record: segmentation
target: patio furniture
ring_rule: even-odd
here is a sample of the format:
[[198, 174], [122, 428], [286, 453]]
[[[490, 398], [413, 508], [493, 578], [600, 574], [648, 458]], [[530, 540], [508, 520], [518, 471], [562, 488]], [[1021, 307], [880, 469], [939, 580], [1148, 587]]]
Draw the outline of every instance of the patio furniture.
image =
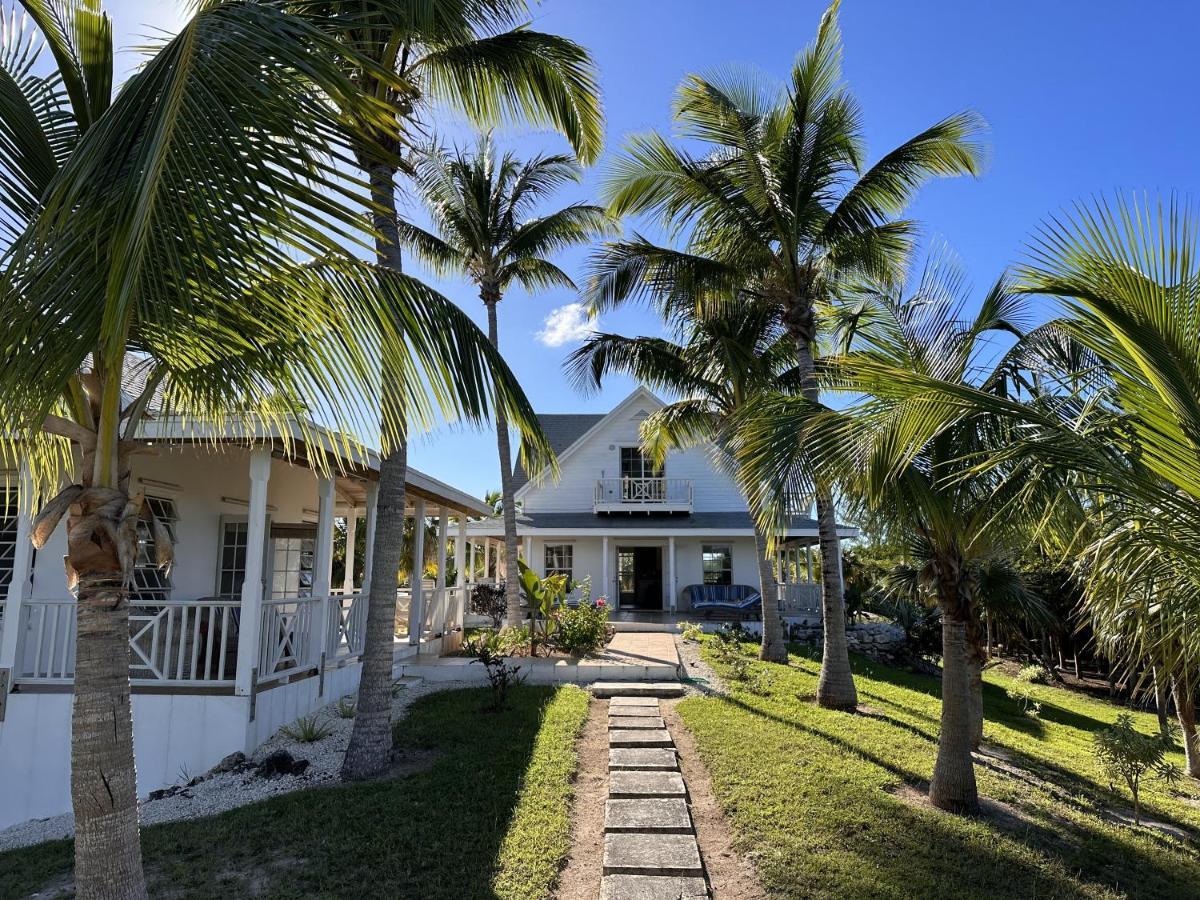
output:
[[761, 612], [762, 597], [758, 589], [749, 585], [716, 585], [694, 584], [686, 587], [683, 593], [692, 611], [704, 613], [706, 618], [711, 618], [714, 612], [722, 612], [745, 618], [753, 618]]

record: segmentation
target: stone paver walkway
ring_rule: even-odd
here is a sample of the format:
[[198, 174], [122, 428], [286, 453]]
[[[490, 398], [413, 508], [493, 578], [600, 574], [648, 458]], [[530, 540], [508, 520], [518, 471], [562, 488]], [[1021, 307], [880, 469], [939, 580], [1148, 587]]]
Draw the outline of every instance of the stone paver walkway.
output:
[[615, 695], [609, 702], [609, 798], [606, 802], [601, 900], [699, 900], [710, 897], [689, 806], [687, 788], [680, 770], [674, 743], [663, 722], [658, 698]]

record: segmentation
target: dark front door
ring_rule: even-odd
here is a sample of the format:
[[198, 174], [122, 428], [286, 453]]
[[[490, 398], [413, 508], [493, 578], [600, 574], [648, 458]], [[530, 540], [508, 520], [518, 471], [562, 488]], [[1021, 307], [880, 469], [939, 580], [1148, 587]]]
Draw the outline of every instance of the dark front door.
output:
[[661, 610], [663, 606], [663, 592], [662, 549], [658, 547], [627, 547], [618, 549], [618, 571], [619, 607], [625, 609]]

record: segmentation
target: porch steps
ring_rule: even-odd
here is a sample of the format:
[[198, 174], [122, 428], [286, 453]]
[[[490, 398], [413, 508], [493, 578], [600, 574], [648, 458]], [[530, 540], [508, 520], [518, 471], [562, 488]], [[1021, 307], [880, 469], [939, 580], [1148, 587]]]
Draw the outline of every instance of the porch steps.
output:
[[647, 698], [674, 697], [682, 696], [684, 691], [681, 681], [671, 681], [623, 682], [615, 681], [597, 681], [591, 685], [592, 694], [598, 698], [627, 697]]

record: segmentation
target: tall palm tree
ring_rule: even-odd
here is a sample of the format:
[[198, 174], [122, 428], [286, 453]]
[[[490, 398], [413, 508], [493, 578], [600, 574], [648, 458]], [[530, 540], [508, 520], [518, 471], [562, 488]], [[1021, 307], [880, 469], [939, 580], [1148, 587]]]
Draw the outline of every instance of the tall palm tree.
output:
[[[641, 425], [642, 446], [661, 463], [668, 449], [711, 444], [715, 463], [724, 469], [737, 471], [730, 444], [736, 414], [764, 393], [798, 386], [794, 365], [794, 350], [783, 331], [777, 312], [769, 307], [732, 306], [719, 315], [704, 315], [693, 310], [672, 322], [683, 338], [683, 343], [652, 337], [633, 338], [599, 332], [569, 356], [565, 366], [577, 385], [586, 390], [599, 388], [605, 375], [621, 372], [662, 390], [682, 397], [652, 414]], [[756, 515], [755, 536], [763, 601], [761, 659], [784, 663], [788, 662], [769, 536]]]
[[1013, 320], [1019, 313], [1019, 300], [1002, 281], [989, 293], [976, 317], [963, 319], [958, 274], [935, 261], [926, 267], [911, 297], [883, 287], [859, 290], [852, 310], [848, 352], [827, 360], [829, 384], [855, 401], [845, 411], [816, 412], [808, 400], [782, 396], [768, 397], [741, 427], [740, 461], [763, 486], [786, 483], [797, 462], [788, 438], [799, 428], [803, 431], [816, 467], [839, 480], [850, 503], [859, 506], [894, 539], [907, 542], [921, 582], [928, 585], [942, 612], [943, 654], [941, 729], [929, 797], [934, 806], [963, 813], [976, 809], [978, 798], [971, 754], [982, 732], [982, 682], [983, 640], [980, 614], [984, 579], [1008, 558], [1017, 538], [1004, 530], [1012, 520], [1004, 514], [1010, 501], [1000, 472], [978, 472], [976, 462], [1002, 440], [994, 419], [986, 414], [959, 419], [916, 444], [910, 442], [911, 420], [926, 414], [918, 402], [895, 403], [876, 392], [876, 381], [885, 370], [890, 378], [925, 376], [967, 384], [989, 393], [1010, 392], [1015, 373], [1012, 354], [999, 354], [999, 362], [986, 366], [998, 354], [992, 338], [1020, 334]]
[[[33, 539], [41, 546], [66, 515], [69, 571], [77, 594], [71, 790], [76, 825], [75, 878], [80, 897], [143, 897], [130, 700], [128, 594], [139, 522], [162, 529], [129, 483], [133, 439], [149, 408], [253, 436], [259, 423], [291, 423], [299, 410], [346, 430], [368, 422], [378, 400], [373, 357], [380, 349], [406, 362], [417, 379], [405, 386], [406, 401], [423, 415], [435, 405], [477, 421], [487, 415], [494, 396], [519, 423], [533, 421], [514, 380], [482, 335], [453, 304], [403, 276], [379, 277], [345, 254], [340, 237], [361, 234], [360, 197], [342, 182], [328, 160], [344, 149], [329, 142], [344, 131], [347, 110], [363, 125], [378, 124], [385, 111], [344, 78], [345, 49], [271, 3], [209, 2], [114, 95], [112, 88], [112, 23], [95, 0], [23, 0], [27, 22], [6, 21], [0, 55], [0, 202], [3, 213], [0, 337], [0, 455], [5, 466], [28, 465], [43, 496], [50, 496], [66, 474], [73, 483], [44, 505], [34, 524]], [[42, 41], [54, 59], [50, 75], [37, 64]], [[169, 565], [170, 541], [158, 539], [159, 565]], [[321, 261], [297, 265], [297, 254]]]
[[[508, 152], [499, 158], [490, 135], [481, 139], [475, 152], [448, 152], [436, 146], [416, 164], [415, 183], [437, 233], [432, 233], [408, 222], [400, 222], [400, 239], [415, 255], [440, 275], [465, 274], [476, 284], [487, 314], [489, 338], [498, 349], [498, 306], [513, 282], [530, 292], [556, 286], [577, 290], [571, 278], [548, 258], [556, 252], [589, 242], [609, 228], [607, 214], [596, 205], [577, 203], [540, 215], [537, 210], [558, 188], [579, 180], [582, 170], [571, 156], [542, 154], [523, 162]], [[508, 421], [500, 414], [495, 421], [501, 478], [501, 512], [503, 516], [507, 572], [517, 572], [518, 541]], [[512, 625], [522, 620], [521, 597], [516, 578], [506, 581], [507, 620]]]
[[[823, 16], [815, 42], [797, 58], [788, 84], [781, 88], [740, 70], [688, 76], [677, 90], [673, 116], [680, 137], [705, 149], [698, 155], [656, 133], [634, 136], [612, 168], [604, 193], [614, 214], [647, 214], [687, 242], [682, 250], [659, 246], [641, 236], [607, 246], [597, 259], [588, 295], [598, 309], [649, 292], [663, 303], [721, 303], [734, 294], [741, 303], [764, 303], [778, 310], [793, 342], [805, 394], [812, 403], [820, 402], [814, 359], [819, 307], [848, 276], [893, 277], [907, 255], [915, 223], [897, 218], [928, 178], [979, 172], [980, 150], [973, 140], [982, 123], [973, 113], [957, 114], [928, 128], [865, 169], [859, 107], [840, 78], [841, 43], [835, 2]], [[817, 702], [830, 708], [853, 708], [857, 701], [846, 648], [844, 602], [832, 485], [818, 480], [814, 486], [822, 556], [824, 650]]]
[[[290, 6], [336, 37], [346, 49], [346, 68], [364, 96], [383, 100], [394, 112], [388, 122], [371, 129], [368, 139], [352, 141], [353, 156], [369, 181], [377, 263], [383, 270], [402, 271], [402, 254], [396, 198], [397, 177], [411, 171], [404, 154], [426, 130], [440, 107], [461, 110], [476, 122], [519, 121], [551, 127], [564, 134], [582, 160], [591, 163], [599, 154], [604, 129], [594, 68], [588, 52], [572, 41], [524, 27], [529, 15], [526, 0], [291, 0]], [[404, 529], [408, 431], [411, 426], [401, 388], [410, 378], [401, 361], [383, 354], [382, 430], [395, 438], [385, 445], [380, 471], [376, 532], [362, 668], [354, 727], [342, 768], [343, 777], [357, 779], [377, 774], [389, 764], [392, 742], [390, 721], [393, 628], [396, 584]], [[550, 453], [543, 440], [522, 443], [522, 452]]]

